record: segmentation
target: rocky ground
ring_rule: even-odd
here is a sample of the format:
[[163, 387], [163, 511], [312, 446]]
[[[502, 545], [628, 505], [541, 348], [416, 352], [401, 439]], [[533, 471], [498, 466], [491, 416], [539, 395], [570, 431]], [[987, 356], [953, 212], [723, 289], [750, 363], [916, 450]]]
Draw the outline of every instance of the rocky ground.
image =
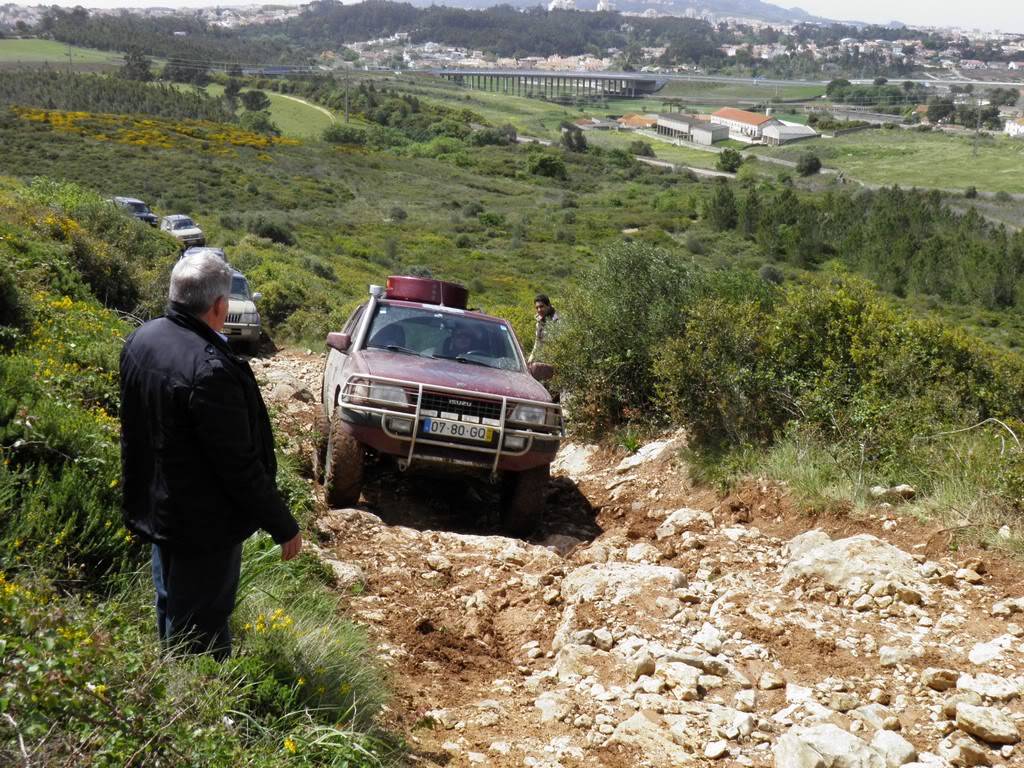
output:
[[[1024, 612], [1020, 564], [992, 553], [951, 547], [951, 532], [900, 517], [897, 507], [910, 488], [881, 492], [873, 516], [814, 515], [794, 506], [783, 487], [754, 482], [727, 499], [692, 487], [678, 455], [681, 435], [645, 446], [633, 457], [586, 445], [566, 445], [556, 463], [543, 532], [529, 543], [497, 535], [495, 496], [486, 486], [382, 475], [369, 484], [359, 509], [324, 510], [317, 521], [321, 552], [335, 570], [353, 616], [369, 628], [392, 675], [394, 693], [387, 717], [409, 740], [412, 762], [423, 765], [564, 766], [671, 766], [691, 762], [787, 768], [894, 768], [901, 765], [1024, 765], [1024, 745], [1018, 745], [1024, 713]], [[311, 354], [289, 352], [252, 362], [279, 424], [295, 450], [305, 452], [323, 360]]]

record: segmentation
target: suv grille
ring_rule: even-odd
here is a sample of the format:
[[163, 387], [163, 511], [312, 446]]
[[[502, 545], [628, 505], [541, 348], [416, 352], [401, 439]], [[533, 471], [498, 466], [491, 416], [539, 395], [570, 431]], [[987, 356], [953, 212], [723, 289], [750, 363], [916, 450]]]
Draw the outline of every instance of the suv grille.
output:
[[501, 403], [496, 401], [479, 400], [462, 397], [436, 393], [425, 392], [422, 399], [421, 409], [452, 413], [496, 420], [501, 419]]
[[226, 318], [226, 322], [236, 324], [241, 322], [241, 313], [229, 313]]

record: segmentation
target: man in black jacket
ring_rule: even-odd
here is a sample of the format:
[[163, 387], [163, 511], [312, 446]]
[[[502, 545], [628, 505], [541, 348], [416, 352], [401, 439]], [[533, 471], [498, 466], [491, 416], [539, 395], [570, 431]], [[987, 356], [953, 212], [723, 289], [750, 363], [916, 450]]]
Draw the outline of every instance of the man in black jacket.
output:
[[158, 627], [161, 639], [196, 652], [208, 651], [221, 660], [230, 654], [231, 638], [228, 621], [233, 610], [240, 572], [242, 542], [261, 527], [281, 546], [282, 560], [294, 558], [302, 546], [298, 527], [276, 487], [276, 460], [269, 416], [250, 366], [232, 353], [220, 331], [227, 317], [233, 269], [221, 259], [207, 253], [181, 259], [172, 270], [167, 315], [145, 324], [127, 338], [120, 360], [123, 488], [123, 515], [127, 528], [151, 544]]

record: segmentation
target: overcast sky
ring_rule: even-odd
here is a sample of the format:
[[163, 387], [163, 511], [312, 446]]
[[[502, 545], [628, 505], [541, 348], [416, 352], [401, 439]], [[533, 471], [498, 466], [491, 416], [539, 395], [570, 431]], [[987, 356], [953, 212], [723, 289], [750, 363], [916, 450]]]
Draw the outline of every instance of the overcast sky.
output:
[[[855, 19], [860, 21], [884, 23], [895, 20], [918, 25], [952, 25], [970, 28], [1024, 32], [1024, 9], [1019, 0], [976, 0], [970, 3], [952, 0], [860, 0], [854, 4], [846, 0], [775, 0], [777, 4], [788, 6], [795, 4], [813, 14], [835, 19]], [[130, 0], [124, 3], [113, 0], [43, 0], [46, 5], [54, 4], [65, 6], [84, 5], [88, 7], [139, 7], [143, 6], [178, 7], [212, 6], [217, 3], [213, 0]], [[222, 5], [249, 4], [242, 0], [223, 0]], [[300, 4], [289, 0], [275, 0], [281, 4]], [[588, 0], [580, 0], [581, 5], [592, 5]], [[695, 0], [695, 5], [700, 5], [700, 0]]]

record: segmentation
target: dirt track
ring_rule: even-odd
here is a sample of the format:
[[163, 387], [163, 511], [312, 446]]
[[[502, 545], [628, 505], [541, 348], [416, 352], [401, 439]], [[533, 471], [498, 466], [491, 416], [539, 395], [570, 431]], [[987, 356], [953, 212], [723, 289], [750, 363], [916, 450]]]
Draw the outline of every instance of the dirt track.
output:
[[[883, 767], [919, 761], [931, 765], [1024, 763], [1012, 737], [991, 730], [1024, 721], [1024, 648], [1014, 614], [1024, 605], [995, 603], [1022, 595], [1019, 565], [985, 552], [950, 552], [948, 533], [901, 518], [884, 503], [870, 519], [813, 516], [794, 508], [784, 488], [755, 482], [729, 500], [691, 487], [678, 455], [679, 435], [640, 452], [633, 467], [622, 453], [575, 445], [562, 452], [547, 497], [545, 526], [535, 542], [504, 538], [496, 532], [496, 494], [486, 486], [385, 475], [369, 484], [358, 510], [324, 510], [317, 523], [322, 547], [346, 583], [350, 610], [378, 639], [395, 686], [387, 723], [407, 734], [414, 763], [424, 765], [669, 765], [711, 759], [726, 765]], [[315, 393], [322, 363], [318, 357], [286, 352], [256, 365], [280, 424], [302, 451], [315, 405], [302, 401], [302, 384]], [[958, 728], [955, 695], [963, 705]], [[857, 533], [878, 538], [850, 540]]]

